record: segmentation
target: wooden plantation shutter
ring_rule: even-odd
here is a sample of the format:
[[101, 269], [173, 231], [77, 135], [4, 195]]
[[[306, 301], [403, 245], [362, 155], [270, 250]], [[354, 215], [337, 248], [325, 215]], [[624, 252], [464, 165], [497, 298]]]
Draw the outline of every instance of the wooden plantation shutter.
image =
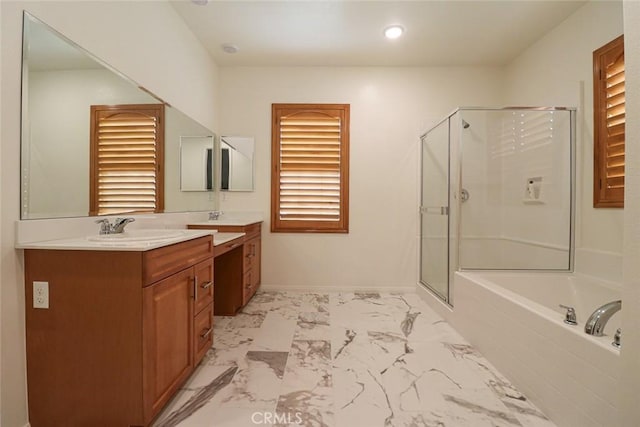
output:
[[163, 212], [163, 176], [164, 120], [164, 104], [143, 104], [137, 105], [91, 106], [90, 215], [100, 215]]
[[624, 207], [625, 155], [625, 76], [624, 53], [624, 38], [621, 36], [606, 45], [595, 51], [593, 56], [594, 64], [594, 207]]
[[275, 232], [348, 232], [348, 212], [349, 118], [350, 106], [346, 104], [272, 104], [272, 189], [271, 230]]

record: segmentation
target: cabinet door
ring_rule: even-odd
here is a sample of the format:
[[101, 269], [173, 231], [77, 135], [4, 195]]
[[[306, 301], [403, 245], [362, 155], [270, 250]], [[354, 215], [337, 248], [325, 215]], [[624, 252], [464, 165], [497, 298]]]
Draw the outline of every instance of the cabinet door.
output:
[[145, 420], [150, 420], [162, 407], [190, 374], [193, 368], [192, 328], [193, 322], [193, 306], [192, 301], [194, 268], [189, 268], [143, 289], [143, 375]]
[[194, 288], [195, 296], [195, 303], [194, 314], [198, 314], [204, 309], [212, 304], [214, 293], [214, 281], [213, 264], [214, 266], [213, 258], [208, 259], [208, 260], [201, 262], [195, 266], [195, 278], [194, 276], [195, 284]]

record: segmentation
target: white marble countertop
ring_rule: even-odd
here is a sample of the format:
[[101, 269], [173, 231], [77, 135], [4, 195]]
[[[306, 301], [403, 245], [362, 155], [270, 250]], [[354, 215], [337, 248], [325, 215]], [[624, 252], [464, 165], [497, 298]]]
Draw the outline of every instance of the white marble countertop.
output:
[[[220, 233], [215, 230], [165, 229], [158, 230], [150, 229], [142, 229], [124, 233], [102, 236], [97, 235], [26, 243], [15, 246], [19, 249], [77, 250], [132, 251], [146, 251], [209, 235], [213, 235], [214, 247], [244, 236], [246, 233], [236, 232], [224, 232]], [[161, 236], [166, 233], [167, 237], [162, 238], [158, 237], [151, 240], [136, 240], [136, 236], [140, 236], [144, 232], [149, 236], [156, 232]]]
[[216, 220], [210, 220], [198, 222], [193, 222], [186, 225], [188, 226], [192, 225], [201, 226], [217, 226], [215, 225], [224, 226], [244, 226], [260, 222], [262, 222], [262, 219], [249, 218], [241, 219], [227, 219], [224, 218]]
[[[138, 240], [128, 240], [131, 239], [136, 239], [136, 235], [133, 231], [120, 234], [102, 236], [96, 235], [25, 243], [17, 245], [16, 248], [21, 249], [77, 250], [110, 251], [146, 251], [182, 242], [213, 234], [214, 236], [214, 244], [216, 244], [215, 234], [219, 234], [210, 230], [165, 229], [157, 230], [147, 229], [137, 230], [140, 232], [144, 231], [149, 235], [153, 232], [157, 232], [159, 235], [166, 234], [167, 237], [147, 240], [142, 239]], [[238, 234], [236, 233], [220, 233], [223, 234]], [[222, 236], [223, 243], [227, 241]]]
[[[245, 236], [246, 233], [240, 232], [213, 232], [214, 242], [214, 246], [217, 246], [223, 244], [241, 237]], [[209, 230], [200, 230], [203, 231], [211, 231]]]

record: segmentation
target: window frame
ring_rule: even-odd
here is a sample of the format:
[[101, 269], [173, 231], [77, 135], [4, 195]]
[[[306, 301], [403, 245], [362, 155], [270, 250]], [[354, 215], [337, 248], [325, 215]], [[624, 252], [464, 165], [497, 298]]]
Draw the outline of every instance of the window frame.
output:
[[[624, 62], [624, 35], [621, 35], [593, 52], [594, 92], [593, 90], [594, 108], [594, 124], [593, 133], [594, 137], [593, 202], [593, 208], [624, 208], [624, 182], [621, 187], [614, 188], [607, 186], [608, 150], [610, 138], [607, 125], [607, 90], [605, 73], [607, 65], [605, 61], [613, 55], [618, 57], [622, 55]], [[626, 145], [626, 136], [623, 129], [622, 138]], [[624, 180], [624, 171], [622, 178]]]
[[[349, 153], [350, 131], [350, 104], [307, 104], [273, 103], [272, 108], [272, 149], [271, 166], [272, 170], [271, 185], [271, 232], [312, 233], [349, 233]], [[319, 113], [326, 114], [339, 112], [340, 124], [340, 152], [339, 175], [340, 179], [339, 190], [339, 219], [335, 221], [299, 220], [281, 220], [280, 215], [280, 180], [281, 162], [280, 155], [281, 145], [280, 130], [281, 118], [303, 113]]]
[[[90, 111], [90, 164], [89, 215], [93, 216], [112, 215], [123, 215], [145, 213], [164, 213], [164, 135], [165, 111], [164, 104], [123, 104], [121, 105], [92, 105]], [[107, 112], [113, 114], [131, 112], [137, 114], [144, 114], [155, 117], [157, 122], [156, 126], [157, 132], [155, 136], [155, 195], [155, 207], [154, 211], [146, 209], [124, 210], [120, 212], [101, 212], [99, 202], [100, 195], [99, 188], [99, 151], [98, 147], [100, 114]]]

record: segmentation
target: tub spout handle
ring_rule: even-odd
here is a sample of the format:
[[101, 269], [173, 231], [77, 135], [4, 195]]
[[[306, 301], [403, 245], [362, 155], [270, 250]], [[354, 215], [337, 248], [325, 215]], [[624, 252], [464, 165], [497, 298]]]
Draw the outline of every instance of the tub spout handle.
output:
[[612, 343], [612, 344], [615, 348], [620, 349], [621, 345], [621, 328], [618, 328], [614, 336], [614, 340]]
[[559, 306], [562, 308], [567, 310], [564, 321], [566, 324], [573, 325], [577, 325], [577, 321], [575, 309], [573, 307], [560, 304]]

